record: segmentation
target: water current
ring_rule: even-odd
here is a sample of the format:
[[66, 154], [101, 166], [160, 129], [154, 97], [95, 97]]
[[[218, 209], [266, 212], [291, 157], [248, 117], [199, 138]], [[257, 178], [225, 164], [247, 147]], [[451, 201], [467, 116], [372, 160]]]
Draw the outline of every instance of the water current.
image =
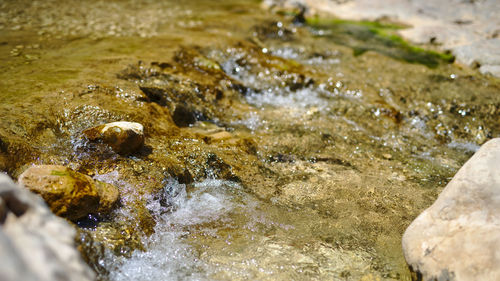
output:
[[[499, 136], [500, 81], [451, 62], [446, 55], [426, 51], [386, 36], [384, 32], [394, 32], [394, 24], [339, 21], [316, 18], [297, 23], [297, 10], [283, 11], [262, 7], [258, 0], [213, 1], [205, 0], [179, 1], [3, 1], [0, 5], [0, 170], [15, 178], [31, 164], [61, 164], [119, 187], [122, 205], [111, 214], [94, 214], [75, 224], [82, 234], [78, 242], [86, 259], [99, 275], [99, 280], [411, 280], [401, 249], [401, 235], [414, 218], [432, 202], [461, 165], [487, 140]], [[103, 123], [122, 120], [139, 122], [145, 126], [145, 146], [134, 155], [120, 156], [104, 145], [90, 142], [82, 136], [82, 130]]]

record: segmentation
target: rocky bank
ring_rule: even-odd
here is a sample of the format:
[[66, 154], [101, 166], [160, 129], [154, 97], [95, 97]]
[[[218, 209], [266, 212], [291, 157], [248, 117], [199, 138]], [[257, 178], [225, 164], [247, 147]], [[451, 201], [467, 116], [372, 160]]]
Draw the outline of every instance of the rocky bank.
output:
[[415, 43], [436, 45], [439, 49], [451, 51], [455, 56], [458, 62], [478, 69], [482, 73], [487, 73], [500, 77], [500, 18], [498, 14], [500, 10], [500, 2], [495, 0], [477, 1], [462, 1], [458, 0], [450, 1], [443, 0], [433, 1], [369, 0], [297, 0], [292, 1], [284, 0], [265, 0], [264, 5], [269, 7], [278, 6], [294, 7], [298, 4], [308, 7], [310, 15], [320, 13], [328, 13], [344, 19], [357, 20], [376, 20], [397, 22], [407, 24], [408, 27], [398, 32], [404, 37]]

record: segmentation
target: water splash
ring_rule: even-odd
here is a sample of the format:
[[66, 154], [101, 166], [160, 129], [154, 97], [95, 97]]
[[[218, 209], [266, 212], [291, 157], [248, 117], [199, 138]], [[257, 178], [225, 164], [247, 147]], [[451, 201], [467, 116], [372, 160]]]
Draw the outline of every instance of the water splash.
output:
[[236, 120], [232, 122], [232, 125], [242, 125], [244, 126], [253, 132], [263, 125], [266, 121], [261, 119], [257, 113], [258, 112], [251, 112], [246, 115], [246, 118], [240, 120]]
[[295, 91], [291, 91], [288, 89], [273, 88], [267, 90], [262, 93], [253, 93], [247, 96], [248, 102], [258, 107], [262, 107], [265, 105], [270, 105], [275, 107], [294, 108], [307, 109], [305, 108], [315, 107], [323, 109], [328, 105], [321, 96], [321, 92], [319, 89], [311, 88], [306, 88]]
[[[302, 227], [308, 228], [309, 219], [297, 214], [292, 214], [274, 203], [270, 204], [258, 200], [234, 182], [210, 179], [195, 184], [192, 188], [170, 179], [166, 182], [163, 192], [171, 197], [151, 196], [148, 200], [148, 208], [157, 221], [154, 234], [143, 239], [145, 251], [134, 251], [130, 258], [108, 254], [104, 265], [110, 272], [109, 279], [114, 281], [139, 280], [249, 280], [272, 278], [276, 280], [302, 279], [313, 274], [323, 279], [332, 279], [339, 278], [349, 264], [349, 270], [355, 268], [354, 280], [370, 271], [370, 255], [363, 251], [345, 251], [318, 240], [303, 238], [310, 232]], [[300, 226], [287, 224], [291, 215], [296, 219], [298, 215], [307, 224]], [[290, 232], [301, 233], [299, 240], [290, 239]], [[320, 272], [320, 268], [330, 268]], [[303, 243], [302, 238], [308, 243]]]
[[[150, 197], [147, 207], [157, 219], [157, 225], [155, 229], [155, 233], [145, 240], [146, 252], [137, 251], [132, 254], [131, 258], [117, 257], [110, 257], [113, 261], [115, 270], [111, 271], [110, 280], [208, 280], [210, 269], [208, 264], [199, 258], [197, 250], [190, 245], [186, 238], [191, 234], [191, 229], [203, 224], [224, 220], [228, 220], [227, 216], [235, 208], [234, 197], [234, 191], [237, 193], [241, 191], [237, 184], [230, 182], [218, 180], [208, 180], [196, 184], [193, 191], [188, 195], [185, 184], [180, 184], [173, 180], [168, 180], [163, 192], [175, 195], [166, 202]], [[208, 227], [204, 232], [212, 235], [215, 230]]]

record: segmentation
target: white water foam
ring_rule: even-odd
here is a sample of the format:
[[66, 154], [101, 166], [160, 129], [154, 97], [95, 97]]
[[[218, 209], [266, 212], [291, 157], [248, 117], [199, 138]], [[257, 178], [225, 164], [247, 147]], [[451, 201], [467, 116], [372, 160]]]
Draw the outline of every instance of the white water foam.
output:
[[318, 109], [322, 109], [328, 105], [322, 97], [320, 92], [318, 89], [308, 88], [304, 88], [293, 92], [277, 88], [275, 89], [269, 89], [261, 93], [252, 93], [247, 96], [248, 102], [258, 107], [261, 107], [265, 105], [270, 105], [275, 107], [292, 108], [299, 108], [306, 109], [312, 107], [317, 107]]
[[164, 191], [175, 196], [168, 197], [167, 204], [158, 199], [150, 198], [148, 207], [157, 220], [154, 234], [144, 239], [145, 252], [135, 250], [130, 258], [113, 256], [109, 253], [106, 266], [110, 272], [109, 279], [115, 281], [146, 280], [300, 280], [309, 279], [310, 269], [329, 268], [325, 272], [315, 271], [313, 279], [334, 280], [344, 271], [346, 265], [360, 274], [366, 274], [369, 269], [369, 257], [364, 252], [348, 252], [337, 249], [318, 241], [309, 240], [307, 248], [296, 245], [297, 240], [290, 240], [288, 231], [296, 231], [294, 226], [277, 222], [261, 209], [262, 203], [247, 193], [236, 183], [218, 180], [208, 180], [195, 184], [194, 190], [187, 192], [186, 186], [171, 180], [166, 184]]
[[266, 121], [261, 119], [257, 113], [258, 112], [251, 112], [246, 115], [246, 118], [240, 120], [236, 120], [231, 123], [233, 125], [242, 125], [246, 127], [253, 132], [254, 131], [261, 127]]
[[461, 142], [453, 140], [453, 141], [448, 144], [448, 148], [449, 147], [462, 150], [469, 152], [474, 152], [474, 153], [478, 151], [480, 147], [481, 146], [471, 142]]
[[[239, 203], [235, 203], [235, 198], [242, 192], [240, 187], [236, 184], [231, 182], [218, 180], [208, 180], [196, 184], [193, 192], [187, 193], [185, 185], [170, 180], [165, 186], [164, 191], [175, 196], [168, 199], [168, 204], [161, 204], [159, 200], [149, 199], [148, 208], [157, 219], [157, 223], [154, 234], [144, 240], [146, 252], [136, 250], [130, 258], [110, 256], [113, 264], [109, 278], [116, 281], [133, 280], [206, 280], [210, 279], [211, 266], [199, 258], [195, 249], [184, 240], [190, 233], [189, 228], [206, 223], [228, 220], [227, 216]], [[214, 230], [215, 229], [206, 229], [207, 233]]]

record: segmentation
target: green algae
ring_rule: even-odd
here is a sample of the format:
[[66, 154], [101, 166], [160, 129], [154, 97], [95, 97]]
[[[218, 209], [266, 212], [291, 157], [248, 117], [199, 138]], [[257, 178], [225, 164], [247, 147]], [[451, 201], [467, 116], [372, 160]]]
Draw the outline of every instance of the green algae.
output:
[[51, 173], [51, 175], [60, 176], [68, 176], [71, 174], [67, 173], [69, 172], [63, 171], [52, 170]]
[[327, 38], [338, 44], [345, 45], [351, 47], [355, 56], [360, 55], [368, 51], [375, 51], [393, 58], [411, 63], [415, 63], [422, 64], [433, 69], [441, 63], [453, 63], [454, 57], [450, 54], [437, 52], [412, 45], [394, 32], [405, 27], [397, 24], [366, 21], [355, 21], [336, 19], [325, 19], [317, 18], [307, 18], [306, 24], [311, 27], [314, 33], [318, 36]]
[[306, 23], [309, 25], [316, 26], [341, 25], [350, 25], [363, 26], [371, 29], [384, 30], [394, 30], [394, 31], [406, 28], [406, 26], [402, 24], [394, 23], [390, 22], [374, 21], [370, 21], [362, 20], [358, 21], [342, 19], [334, 18], [311, 17], [306, 19]]

